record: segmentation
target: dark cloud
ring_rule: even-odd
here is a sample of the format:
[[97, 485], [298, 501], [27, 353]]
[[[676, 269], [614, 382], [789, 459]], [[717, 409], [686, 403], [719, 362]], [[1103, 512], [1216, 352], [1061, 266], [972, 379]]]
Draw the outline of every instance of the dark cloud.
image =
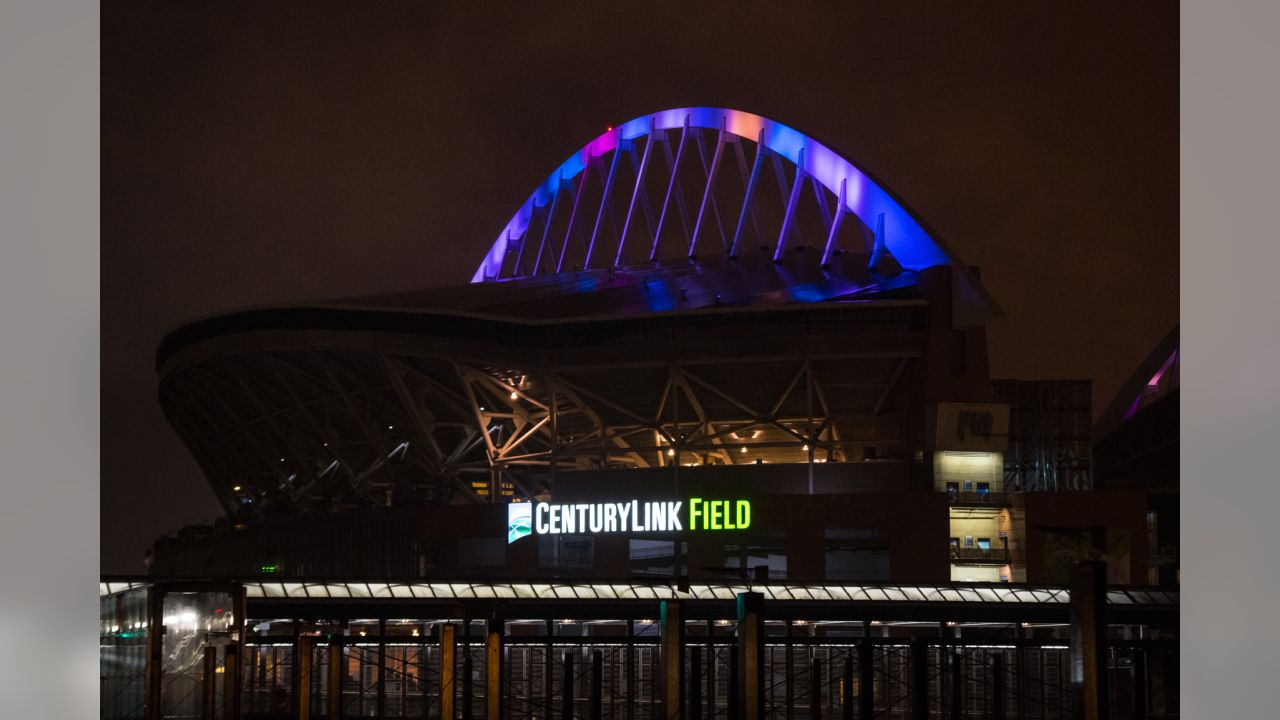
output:
[[192, 317], [242, 305], [307, 300], [464, 282], [512, 212], [549, 170], [604, 127], [656, 109], [697, 104], [730, 106], [765, 114], [816, 134], [872, 171], [916, 209], [965, 260], [982, 268], [984, 280], [1009, 314], [989, 330], [993, 374], [1025, 378], [1092, 377], [1098, 408], [1178, 318], [1177, 4], [1027, 4], [836, 8], [836, 4], [744, 4], [398, 3], [187, 4], [151, 2], [104, 5], [102, 36], [102, 512], [104, 572], [139, 572], [143, 550], [156, 535], [218, 513], [212, 494], [157, 407], [153, 352], [163, 331]]

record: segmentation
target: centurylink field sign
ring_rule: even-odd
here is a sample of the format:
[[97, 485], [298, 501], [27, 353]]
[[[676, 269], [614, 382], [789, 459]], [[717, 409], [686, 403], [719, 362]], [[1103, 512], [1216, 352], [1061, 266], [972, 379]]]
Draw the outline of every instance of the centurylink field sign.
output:
[[532, 534], [544, 535], [630, 532], [636, 533], [727, 530], [743, 530], [751, 525], [751, 505], [749, 500], [709, 500], [691, 497], [687, 502], [683, 501], [631, 501], [608, 503], [555, 504], [545, 502], [533, 503], [512, 503], [508, 505], [508, 544]]

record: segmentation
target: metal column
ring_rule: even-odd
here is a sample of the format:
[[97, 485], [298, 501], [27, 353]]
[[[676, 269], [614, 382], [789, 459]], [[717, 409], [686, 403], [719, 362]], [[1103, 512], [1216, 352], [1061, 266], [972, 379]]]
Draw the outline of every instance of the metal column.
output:
[[295, 643], [295, 660], [297, 683], [294, 700], [297, 716], [300, 720], [309, 720], [311, 716], [312, 657], [312, 642], [310, 638], [298, 637]]
[[455, 716], [456, 680], [456, 626], [451, 623], [446, 623], [441, 626], [440, 639], [440, 716], [442, 720], [452, 720]]
[[1148, 683], [1146, 661], [1147, 651], [1143, 648], [1139, 648], [1134, 651], [1132, 660], [1134, 697], [1134, 710], [1133, 714], [1134, 720], [1146, 720], [1148, 711]]
[[163, 612], [163, 603], [164, 591], [154, 586], [147, 591], [148, 617], [144, 671], [144, 717], [148, 720], [159, 720], [161, 715], [163, 652], [164, 623]]
[[215, 712], [217, 671], [217, 647], [209, 645], [204, 648], [203, 663], [202, 702], [202, 719], [207, 720], [215, 720]]
[[763, 720], [765, 715], [764, 660], [764, 638], [763, 597], [761, 593], [748, 592], [737, 594], [738, 640], [737, 695], [736, 704], [739, 715], [743, 720]]
[[1074, 716], [1079, 720], [1106, 720], [1108, 716], [1108, 693], [1106, 659], [1107, 646], [1105, 610], [1106, 594], [1106, 563], [1099, 561], [1081, 561], [1072, 569], [1070, 596], [1070, 677], [1072, 688]]
[[335, 720], [340, 717], [343, 691], [343, 683], [344, 675], [342, 646], [337, 642], [331, 641], [328, 647], [328, 685], [326, 717]]
[[497, 617], [491, 617], [488, 622], [485, 643], [486, 660], [485, 693], [485, 720], [501, 720], [503, 707], [502, 677], [503, 673], [503, 647], [504, 621]]
[[240, 716], [239, 708], [240, 670], [240, 651], [242, 646], [240, 642], [232, 642], [226, 646], [224, 657], [224, 669], [223, 716], [224, 720], [239, 720]]
[[682, 711], [684, 690], [684, 624], [681, 604], [677, 601], [661, 601], [660, 622], [662, 677], [662, 717], [668, 720], [678, 720], [683, 717]]

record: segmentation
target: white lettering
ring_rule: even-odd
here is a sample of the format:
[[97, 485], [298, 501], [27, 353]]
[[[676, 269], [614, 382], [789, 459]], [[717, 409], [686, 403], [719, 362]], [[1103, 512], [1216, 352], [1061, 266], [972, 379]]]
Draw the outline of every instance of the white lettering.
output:
[[593, 505], [588, 506], [589, 523], [590, 531], [594, 533], [598, 533], [602, 531], [603, 527], [603, 514], [601, 505]]
[[540, 502], [535, 506], [535, 531], [539, 534], [547, 534], [549, 530], [548, 524], [544, 516], [549, 513], [550, 507], [548, 503]]
[[572, 506], [557, 506], [560, 517], [560, 528], [559, 532], [566, 533], [572, 533], [576, 532], [575, 517]]
[[616, 505], [620, 519], [618, 527], [620, 531], [625, 532], [628, 530], [627, 522], [632, 510], [632, 503], [620, 503]]
[[575, 505], [578, 516], [578, 522], [579, 532], [587, 532], [588, 527], [587, 512], [589, 506], [585, 504]]
[[550, 515], [549, 524], [549, 534], [559, 534], [561, 531], [561, 512], [563, 508], [560, 506], [551, 506], [549, 514]]
[[604, 522], [603, 524], [604, 532], [617, 532], [617, 512], [618, 506], [614, 504], [608, 504], [604, 506]]
[[684, 502], [673, 502], [671, 503], [666, 503], [667, 507], [667, 517], [669, 529], [673, 531], [682, 531], [683, 527], [679, 519], [679, 511]]

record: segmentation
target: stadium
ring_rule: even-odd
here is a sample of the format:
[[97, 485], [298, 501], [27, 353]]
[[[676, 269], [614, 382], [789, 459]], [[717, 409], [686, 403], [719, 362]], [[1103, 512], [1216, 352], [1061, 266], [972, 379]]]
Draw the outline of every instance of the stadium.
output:
[[103, 717], [416, 717], [453, 718], [1068, 717], [1087, 704], [1130, 718], [1177, 715], [1177, 588], [1156, 567], [1148, 531], [1150, 493], [1131, 483], [1094, 487], [1089, 462], [1089, 401], [1078, 385], [992, 381], [984, 326], [1002, 312], [972, 268], [894, 193], [826, 143], [767, 117], [716, 107], [658, 111], [610, 128], [556, 167], [498, 232], [467, 285], [236, 311], [194, 320], [168, 333], [156, 353], [161, 406], [226, 510], [223, 518], [156, 542], [147, 577], [103, 578]]

